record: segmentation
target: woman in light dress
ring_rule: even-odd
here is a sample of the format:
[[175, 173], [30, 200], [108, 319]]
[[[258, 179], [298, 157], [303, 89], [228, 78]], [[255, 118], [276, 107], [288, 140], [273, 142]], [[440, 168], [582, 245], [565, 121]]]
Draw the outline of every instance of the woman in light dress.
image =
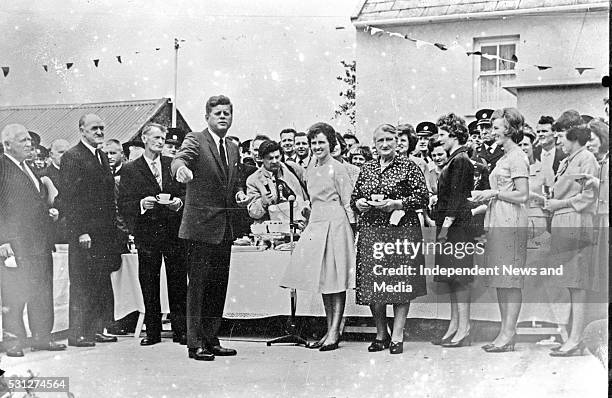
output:
[[489, 202], [485, 219], [485, 227], [487, 231], [486, 252], [486, 263], [488, 267], [498, 267], [498, 273], [485, 279], [487, 286], [496, 288], [501, 318], [501, 328], [495, 339], [482, 347], [487, 352], [493, 353], [514, 351], [516, 327], [522, 303], [523, 276], [503, 273], [503, 267], [523, 268], [526, 262], [528, 215], [526, 204], [529, 198], [529, 164], [526, 156], [517, 144], [523, 139], [522, 127], [524, 123], [524, 117], [514, 108], [497, 109], [492, 115], [491, 121], [496, 143], [504, 148], [504, 153], [489, 176], [491, 189], [473, 192], [473, 200], [480, 202]]
[[355, 287], [355, 256], [354, 237], [352, 227], [354, 223], [354, 214], [350, 206], [352, 184], [346, 169], [343, 164], [334, 159], [331, 155], [337, 145], [336, 134], [333, 128], [325, 123], [316, 123], [308, 129], [308, 139], [316, 161], [310, 165], [306, 172], [305, 178], [312, 207], [308, 223], [295, 247], [290, 263], [281, 281], [281, 286], [320, 293], [324, 304], [327, 322], [327, 333], [318, 341], [308, 345], [308, 348], [330, 351], [337, 349], [341, 334], [340, 327], [344, 311], [347, 290]]

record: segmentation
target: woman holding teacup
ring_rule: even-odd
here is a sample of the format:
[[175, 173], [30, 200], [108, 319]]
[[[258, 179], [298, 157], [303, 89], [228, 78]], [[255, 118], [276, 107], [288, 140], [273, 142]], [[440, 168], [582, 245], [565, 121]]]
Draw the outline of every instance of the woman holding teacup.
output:
[[[359, 238], [357, 246], [357, 281], [356, 302], [361, 305], [369, 305], [376, 324], [377, 333], [375, 339], [367, 349], [371, 352], [381, 351], [389, 347], [391, 354], [403, 353], [403, 341], [404, 329], [411, 299], [427, 294], [425, 278], [418, 273], [419, 267], [425, 263], [423, 253], [392, 253], [381, 250], [385, 243], [395, 245], [396, 241], [418, 243], [422, 243], [422, 233], [417, 211], [427, 208], [428, 202], [428, 191], [423, 174], [416, 164], [404, 156], [400, 156], [396, 151], [397, 141], [397, 131], [392, 125], [384, 124], [374, 130], [374, 142], [378, 159], [367, 162], [363, 165], [351, 199], [352, 207], [360, 213], [358, 226]], [[388, 334], [386, 319], [386, 304], [393, 304], [394, 316], [392, 334]], [[406, 267], [411, 266], [417, 270], [412, 276]]]
[[321, 293], [325, 310], [327, 323], [327, 333], [318, 341], [307, 345], [307, 348], [329, 351], [337, 349], [340, 338], [340, 327], [343, 316], [346, 298], [346, 291], [354, 287], [355, 256], [354, 239], [352, 227], [355, 217], [350, 205], [352, 186], [349, 175], [344, 165], [331, 157], [337, 144], [335, 130], [327, 123], [317, 123], [309, 128], [307, 136], [316, 161], [309, 166], [305, 175], [306, 183], [312, 206], [307, 225], [295, 247], [290, 263], [281, 282], [280, 286]]

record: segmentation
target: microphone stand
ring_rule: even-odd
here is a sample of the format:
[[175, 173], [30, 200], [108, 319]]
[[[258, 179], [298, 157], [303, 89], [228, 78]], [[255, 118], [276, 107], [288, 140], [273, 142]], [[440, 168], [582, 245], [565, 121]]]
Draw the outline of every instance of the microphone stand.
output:
[[[275, 338], [266, 342], [267, 347], [273, 344], [289, 344], [302, 345], [306, 346], [307, 342], [306, 340], [297, 334], [297, 326], [295, 318], [297, 303], [297, 290], [292, 288], [290, 292], [290, 305], [291, 310], [289, 319], [285, 330], [287, 334], [283, 336]], [[289, 212], [290, 224], [289, 222], [290, 245], [290, 256], [292, 256], [294, 248], [294, 230], [295, 226], [294, 219], [294, 208], [295, 196], [293, 195], [288, 197], [290, 207]]]

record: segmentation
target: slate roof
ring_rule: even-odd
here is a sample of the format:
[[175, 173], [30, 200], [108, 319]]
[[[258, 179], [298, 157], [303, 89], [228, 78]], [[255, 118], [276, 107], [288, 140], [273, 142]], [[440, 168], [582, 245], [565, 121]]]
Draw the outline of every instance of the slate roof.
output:
[[[105, 123], [105, 139], [113, 138], [123, 142], [128, 141], [138, 134], [140, 130], [146, 123], [159, 118], [161, 112], [166, 113], [171, 105], [168, 97], [159, 99], [71, 104], [7, 106], [0, 107], [0, 130], [8, 124], [17, 123], [24, 125], [28, 130], [38, 133], [41, 137], [41, 144], [48, 147], [54, 139], [63, 138], [74, 144], [81, 138], [78, 129], [78, 121], [81, 116], [87, 113], [94, 113], [100, 116]], [[185, 123], [177, 110], [177, 122], [184, 125]]]
[[446, 16], [503, 11], [511, 11], [535, 9], [541, 10], [546, 8], [564, 6], [576, 6], [593, 4], [593, 6], [610, 8], [609, 2], [594, 0], [364, 0], [362, 5], [353, 16], [353, 22], [363, 22], [380, 20]]

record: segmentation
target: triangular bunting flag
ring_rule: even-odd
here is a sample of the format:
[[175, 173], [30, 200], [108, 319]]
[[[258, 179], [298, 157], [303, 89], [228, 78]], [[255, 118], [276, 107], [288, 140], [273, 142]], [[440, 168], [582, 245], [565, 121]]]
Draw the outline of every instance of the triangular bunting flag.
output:
[[96, 68], [97, 67], [98, 67], [99, 62], [100, 60], [98, 59], [94, 59], [93, 62]]
[[465, 53], [469, 56], [474, 55], [481, 55], [483, 54], [479, 51], [468, 51]]
[[449, 48], [445, 45], [441, 43], [434, 43], [434, 46], [438, 48], [443, 51], [449, 50], [447, 49]]
[[489, 54], [483, 53], [485, 54], [481, 54], [482, 57], [486, 59], [491, 60], [498, 58], [497, 56]]
[[537, 70], [546, 70], [551, 68], [551, 66], [537, 65], [533, 65], [535, 66], [539, 69]]
[[116, 56], [118, 63], [122, 63], [122, 61], [121, 56]]
[[159, 51], [161, 49], [159, 48], [155, 48], [155, 51]]
[[9, 73], [10, 67], [6, 66], [2, 66], [4, 67], [1, 67], [4, 77], [7, 77], [8, 73]]
[[381, 29], [373, 27], [371, 27], [370, 30], [370, 34], [373, 36], [378, 35], [382, 35], [383, 32], [385, 32]]
[[515, 63], [518, 63], [518, 58], [514, 53], [511, 58], [511, 61]]
[[135, 54], [139, 54], [141, 52], [139, 51], [135, 51]]
[[68, 70], [75, 64], [73, 63], [66, 63], [66, 66]]
[[47, 71], [48, 73], [48, 66], [46, 65], [42, 65], [42, 66], [46, 73]]
[[581, 75], [582, 75], [584, 71], [589, 70], [595, 69], [592, 67], [577, 67], [575, 68], [576, 70]]

